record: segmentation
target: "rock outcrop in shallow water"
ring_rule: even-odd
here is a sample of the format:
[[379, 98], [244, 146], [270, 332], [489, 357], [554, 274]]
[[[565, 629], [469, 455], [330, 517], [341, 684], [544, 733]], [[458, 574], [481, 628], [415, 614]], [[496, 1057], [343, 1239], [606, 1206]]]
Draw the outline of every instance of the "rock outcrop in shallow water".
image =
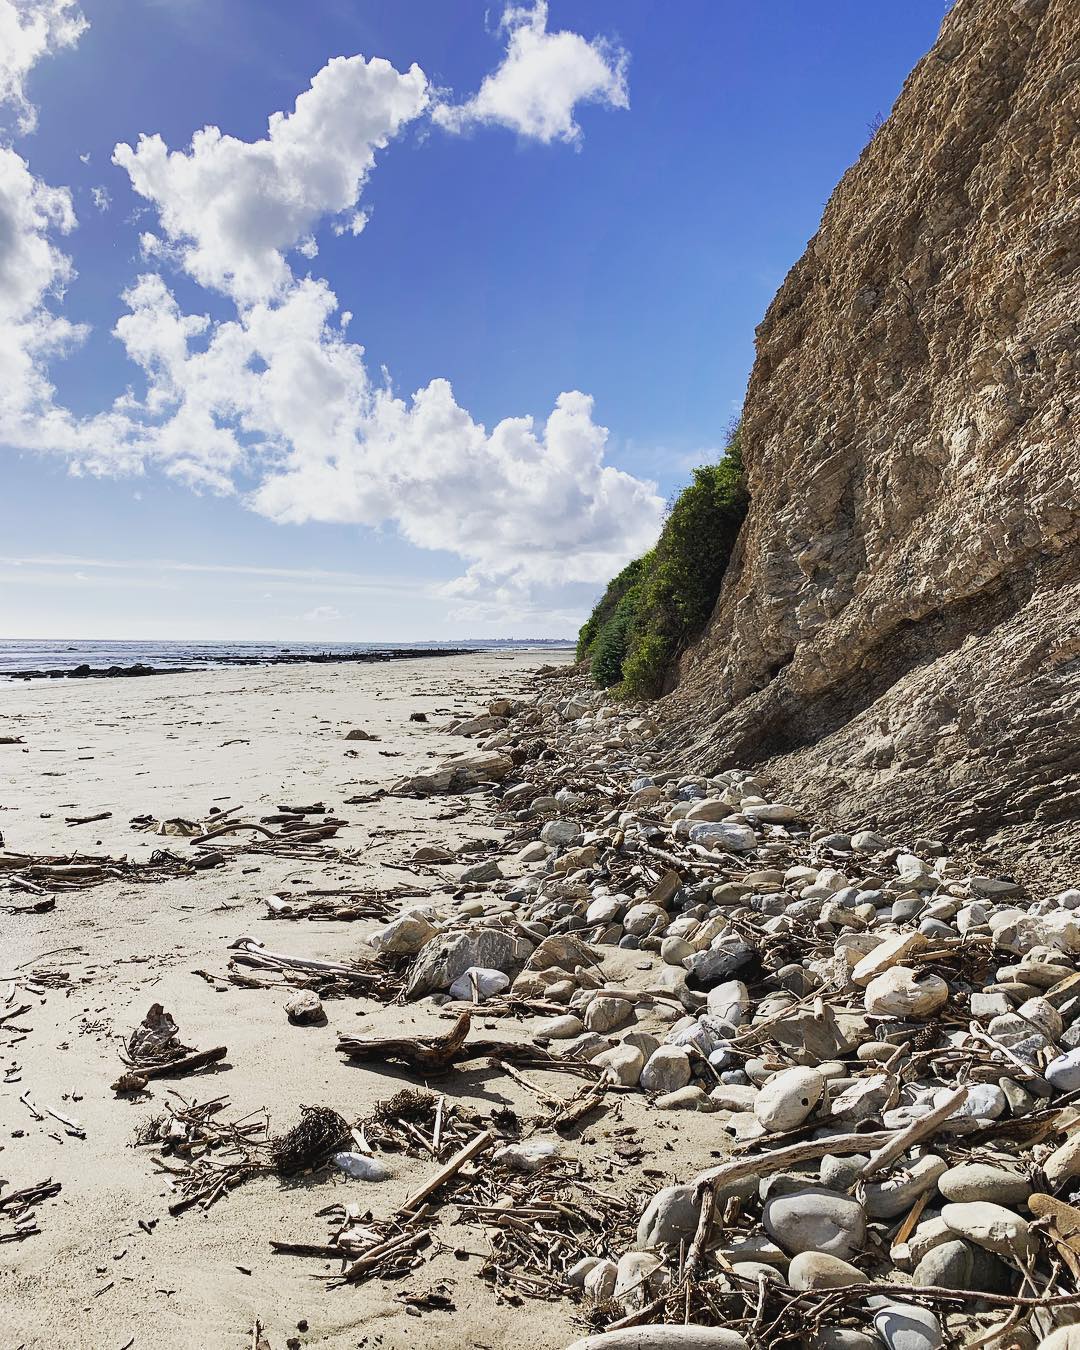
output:
[[946, 17], [937, 43], [910, 76], [892, 114], [834, 192], [816, 235], [775, 298], [761, 326], [742, 423], [752, 506], [710, 627], [683, 661], [671, 743], [711, 769], [751, 764], [843, 823], [875, 813], [883, 826], [913, 825], [955, 842], [990, 842], [1022, 868], [1053, 877], [1080, 833], [1080, 14], [1074, 0], [960, 0]]

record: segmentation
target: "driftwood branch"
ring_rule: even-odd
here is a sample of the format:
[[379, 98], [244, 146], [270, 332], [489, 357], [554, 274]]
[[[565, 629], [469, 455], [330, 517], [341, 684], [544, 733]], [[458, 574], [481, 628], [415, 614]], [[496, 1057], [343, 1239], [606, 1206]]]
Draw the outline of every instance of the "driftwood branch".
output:
[[859, 1175], [864, 1181], [882, 1171], [909, 1148], [934, 1132], [966, 1100], [968, 1093], [966, 1088], [958, 1088], [938, 1108], [916, 1121], [894, 1136], [871, 1155]]
[[753, 1176], [761, 1176], [784, 1170], [799, 1163], [821, 1158], [828, 1154], [844, 1155], [882, 1148], [896, 1137], [891, 1130], [869, 1133], [857, 1133], [805, 1141], [725, 1163], [699, 1174], [691, 1184], [710, 1186], [717, 1190], [726, 1185]]
[[398, 1212], [399, 1217], [413, 1214], [433, 1194], [449, 1180], [458, 1174], [471, 1159], [491, 1146], [495, 1138], [494, 1134], [489, 1130], [485, 1130], [476, 1136], [460, 1150], [441, 1168], [421, 1186], [408, 1196]]
[[228, 1047], [220, 1046], [204, 1051], [197, 1052], [157, 1064], [138, 1064], [112, 1084], [113, 1090], [119, 1093], [141, 1091], [150, 1079], [180, 1077], [197, 1071], [225, 1058]]
[[425, 1074], [432, 1075], [446, 1073], [461, 1056], [461, 1051], [471, 1026], [471, 1017], [467, 1010], [462, 1012], [449, 1033], [430, 1037], [376, 1037], [363, 1039], [345, 1036], [339, 1039], [338, 1050], [353, 1060], [402, 1061]]
[[465, 1009], [447, 1034], [433, 1036], [399, 1037], [339, 1037], [337, 1049], [348, 1058], [361, 1061], [399, 1061], [427, 1076], [441, 1074], [470, 1061], [489, 1058], [494, 1060], [582, 1073], [590, 1077], [599, 1077], [600, 1071], [586, 1061], [558, 1059], [533, 1044], [520, 1044], [494, 1039], [467, 1040], [471, 1025], [471, 1014]]

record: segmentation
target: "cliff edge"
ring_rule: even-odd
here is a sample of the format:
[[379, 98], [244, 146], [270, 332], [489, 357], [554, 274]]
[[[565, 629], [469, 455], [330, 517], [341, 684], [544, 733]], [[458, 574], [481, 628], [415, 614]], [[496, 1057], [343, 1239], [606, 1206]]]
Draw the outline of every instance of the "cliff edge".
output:
[[1080, 15], [1075, 0], [959, 0], [945, 20], [937, 43], [911, 74], [889, 118], [836, 188], [815, 236], [779, 291], [757, 332], [757, 353], [743, 414], [742, 439], [751, 506], [708, 629], [681, 662], [678, 689], [668, 697], [668, 745], [702, 757], [710, 769], [754, 764], [839, 823], [911, 827], [955, 843], [991, 843], [1029, 874], [1071, 881], [1080, 825]]

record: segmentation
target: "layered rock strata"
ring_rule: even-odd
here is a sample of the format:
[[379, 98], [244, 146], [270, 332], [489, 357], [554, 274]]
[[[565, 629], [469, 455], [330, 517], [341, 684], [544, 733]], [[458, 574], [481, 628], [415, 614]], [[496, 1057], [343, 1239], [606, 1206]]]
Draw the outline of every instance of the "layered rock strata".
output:
[[713, 770], [751, 764], [843, 823], [918, 826], [958, 843], [988, 841], [1014, 855], [1018, 867], [1054, 875], [1080, 835], [1080, 13], [1073, 0], [959, 0], [944, 21], [939, 40], [910, 76], [889, 118], [836, 188], [817, 233], [775, 297], [759, 329], [741, 436], [753, 503], [708, 631], [682, 662], [668, 743]]

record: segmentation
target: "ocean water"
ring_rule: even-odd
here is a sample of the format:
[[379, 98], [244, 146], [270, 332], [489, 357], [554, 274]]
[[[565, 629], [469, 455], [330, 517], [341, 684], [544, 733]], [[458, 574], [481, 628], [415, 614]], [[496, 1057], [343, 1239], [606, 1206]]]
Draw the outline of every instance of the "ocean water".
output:
[[224, 666], [266, 661], [283, 656], [301, 657], [348, 656], [363, 652], [406, 650], [437, 650], [451, 648], [541, 652], [571, 648], [573, 644], [565, 641], [466, 639], [454, 641], [399, 643], [304, 643], [124, 641], [120, 640], [0, 639], [0, 678], [24, 670], [72, 670], [83, 664], [96, 669], [141, 664], [162, 670]]

